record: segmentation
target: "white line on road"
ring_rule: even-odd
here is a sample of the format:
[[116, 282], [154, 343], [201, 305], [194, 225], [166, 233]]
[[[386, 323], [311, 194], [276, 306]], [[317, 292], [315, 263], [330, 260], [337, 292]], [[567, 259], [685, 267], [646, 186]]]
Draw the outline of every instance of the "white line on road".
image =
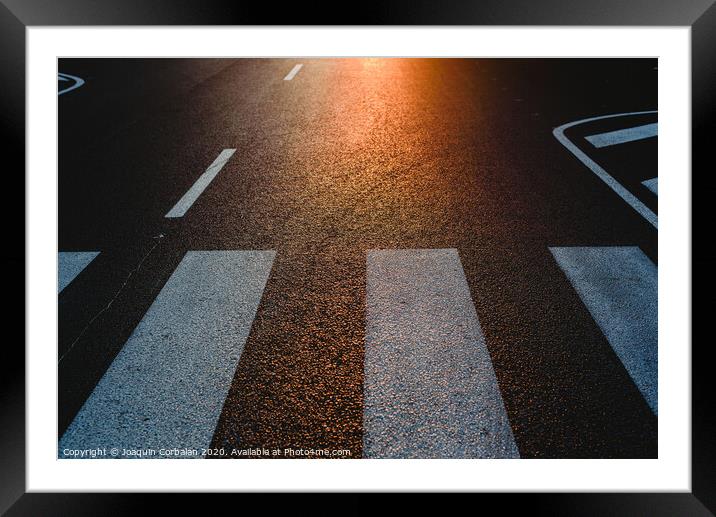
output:
[[655, 194], [658, 196], [658, 178], [651, 178], [653, 179], [646, 180], [641, 183], [645, 186]]
[[644, 111], [640, 112], [636, 112], [607, 115], [589, 118], [568, 123], [558, 127], [553, 130], [553, 135], [585, 165], [623, 199], [635, 210], [651, 224], [658, 229], [658, 219], [656, 215], [608, 173], [581, 150], [564, 135], [565, 130], [577, 125], [593, 121], [632, 115], [650, 114], [657, 113], [657, 111]]
[[68, 92], [73, 90], [82, 86], [85, 82], [84, 80], [78, 77], [67, 74], [62, 73], [58, 73], [58, 79], [62, 81], [67, 81], [71, 80], [75, 82], [70, 86], [62, 90], [58, 91], [58, 96]]
[[176, 204], [165, 216], [167, 218], [174, 218], [183, 217], [196, 200], [219, 172], [237, 149], [224, 149], [215, 160]]
[[58, 294], [77, 277], [100, 252], [90, 251], [92, 252], [59, 252], [58, 255]]
[[594, 147], [600, 148], [654, 137], [658, 135], [658, 123], [654, 123], [597, 134], [585, 137]]
[[264, 290], [275, 255], [275, 251], [190, 251], [185, 256], [60, 440], [58, 454], [64, 458], [63, 449], [116, 448], [158, 449], [163, 448], [205, 448], [210, 445], [217, 422]]
[[367, 255], [367, 297], [364, 402], [364, 456], [376, 458], [515, 458], [519, 456], [488, 351], [458, 254], [456, 249], [428, 250], [370, 250]]
[[293, 79], [298, 72], [299, 72], [303, 65], [304, 64], [296, 64], [292, 69], [284, 78], [285, 81], [289, 81]]
[[658, 403], [658, 331], [657, 268], [638, 247], [551, 247], [550, 251], [600, 328], [653, 412], [657, 415]]

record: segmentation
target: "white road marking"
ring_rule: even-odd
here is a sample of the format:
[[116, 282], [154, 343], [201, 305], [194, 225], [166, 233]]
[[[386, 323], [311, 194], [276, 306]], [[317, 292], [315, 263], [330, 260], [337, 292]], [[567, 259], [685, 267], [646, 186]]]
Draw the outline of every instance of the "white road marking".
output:
[[215, 160], [176, 204], [165, 216], [167, 218], [174, 218], [183, 217], [196, 200], [219, 172], [237, 149], [224, 149]]
[[220, 413], [250, 330], [275, 257], [275, 251], [190, 251], [185, 256], [60, 440], [58, 454], [63, 457], [63, 449], [116, 448], [158, 449], [163, 448], [205, 448], [210, 445]]
[[658, 196], [658, 178], [651, 178], [653, 179], [646, 180], [641, 183], [644, 185], [655, 194]]
[[289, 81], [293, 79], [298, 72], [299, 72], [303, 65], [304, 64], [296, 64], [291, 70], [284, 78], [285, 81]]
[[624, 113], [594, 117], [571, 122], [558, 127], [553, 130], [553, 134], [557, 139], [561, 143], [585, 165], [633, 208], [637, 212], [656, 228], [658, 228], [658, 218], [655, 214], [593, 160], [583, 152], [564, 135], [565, 130], [580, 124], [598, 120], [625, 116], [657, 113], [657, 111], [643, 111], [639, 112]]
[[551, 247], [550, 251], [589, 311], [654, 413], [658, 412], [658, 335], [657, 268], [638, 247]]
[[58, 79], [62, 81], [69, 81], [71, 80], [75, 82], [70, 86], [62, 90], [58, 91], [58, 96], [68, 92], [73, 90], [82, 86], [85, 82], [84, 80], [78, 77], [63, 73], [58, 73]]
[[600, 148], [649, 138], [657, 136], [658, 132], [658, 123], [654, 123], [618, 130], [592, 135], [584, 138], [595, 147]]
[[519, 454], [511, 429], [490, 357], [458, 254], [456, 249], [372, 250], [367, 253], [367, 299], [364, 398], [364, 456], [376, 458], [518, 458]]
[[58, 294], [78, 276], [96, 257], [100, 253], [95, 251], [88, 252], [58, 252]]

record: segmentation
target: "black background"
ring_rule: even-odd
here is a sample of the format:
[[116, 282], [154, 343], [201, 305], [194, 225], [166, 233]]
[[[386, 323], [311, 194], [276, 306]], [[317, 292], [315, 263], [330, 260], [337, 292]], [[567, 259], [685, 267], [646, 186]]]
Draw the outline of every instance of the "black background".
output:
[[[284, 24], [335, 25], [692, 25], [692, 171], [692, 205], [692, 275], [699, 280], [693, 288], [692, 314], [699, 315], [710, 309], [707, 296], [712, 290], [716, 247], [708, 234], [698, 243], [694, 235], [710, 231], [712, 218], [707, 206], [716, 189], [705, 181], [713, 171], [708, 157], [716, 105], [716, 9], [711, 0], [673, 1], [579, 1], [516, 1], [450, 2], [410, 1], [345, 3], [301, 2], [283, 4], [192, 0], [101, 0], [4, 0], [0, 8], [0, 81], [0, 113], [6, 190], [14, 201], [1, 205], [6, 247], [1, 259], [6, 272], [24, 271], [24, 229], [17, 214], [24, 213], [24, 179], [25, 151], [24, 147], [25, 27], [35, 25], [279, 25]], [[2, 424], [0, 428], [0, 509], [10, 515], [118, 515], [148, 513], [156, 503], [165, 513], [175, 509], [208, 511], [206, 500], [187, 495], [69, 494], [25, 494], [24, 439], [24, 328], [17, 322], [24, 321], [24, 275], [10, 274], [5, 279], [5, 325], [17, 332], [6, 333], [0, 389]], [[705, 334], [692, 347], [692, 494], [576, 494], [480, 495], [477, 504], [497, 505], [502, 513], [521, 509], [539, 515], [708, 515], [716, 509], [716, 436], [710, 338]], [[270, 495], [213, 495], [211, 506], [228, 503], [234, 511], [246, 511], [252, 502], [269, 511], [288, 504], [292, 513], [331, 514], [341, 513], [362, 514], [389, 507], [373, 503], [369, 494], [284, 496]], [[402, 495], [403, 503], [427, 509], [424, 495]]]

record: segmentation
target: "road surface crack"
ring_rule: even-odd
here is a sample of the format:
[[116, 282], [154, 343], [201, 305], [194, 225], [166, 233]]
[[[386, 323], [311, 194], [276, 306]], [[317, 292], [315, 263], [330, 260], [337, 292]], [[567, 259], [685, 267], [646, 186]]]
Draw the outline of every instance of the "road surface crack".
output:
[[70, 353], [76, 344], [85, 334], [97, 319], [103, 314], [110, 309], [113, 304], [121, 294], [131, 279], [141, 268], [143, 264], [149, 256], [159, 244], [164, 237], [164, 234], [160, 234], [151, 238], [155, 241], [153, 245], [142, 258], [134, 269], [132, 269], [124, 280], [122, 284], [108, 303], [108, 304], [93, 316], [77, 337], [71, 344], [67, 350], [58, 358], [58, 365], [61, 364], [62, 360]]

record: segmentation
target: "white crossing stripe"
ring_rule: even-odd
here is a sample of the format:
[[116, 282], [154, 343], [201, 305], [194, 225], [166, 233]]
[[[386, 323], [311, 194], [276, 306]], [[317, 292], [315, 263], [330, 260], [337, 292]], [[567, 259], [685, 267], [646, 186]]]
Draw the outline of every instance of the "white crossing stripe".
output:
[[510, 426], [493, 367], [458, 254], [456, 249], [426, 249], [422, 250], [372, 250], [367, 253], [367, 299], [364, 400], [364, 456], [374, 458], [518, 458], [519, 454]]
[[551, 247], [550, 251], [589, 311], [654, 413], [658, 414], [658, 335], [657, 268], [638, 247]]
[[658, 178], [651, 178], [653, 179], [646, 180], [641, 183], [645, 186], [655, 194], [658, 195]]
[[237, 149], [224, 149], [215, 160], [176, 204], [165, 216], [167, 218], [174, 218], [183, 217], [196, 200], [219, 172]]
[[298, 72], [299, 72], [303, 65], [304, 64], [296, 64], [291, 70], [284, 78], [285, 81], [289, 81], [293, 79]]
[[657, 136], [658, 132], [658, 123], [652, 123], [635, 127], [602, 133], [585, 137], [594, 147], [600, 148], [648, 138]]
[[189, 251], [180, 263], [61, 439], [58, 452], [59, 457], [65, 457], [64, 449], [116, 448], [120, 451], [133, 448], [145, 450], [205, 448], [210, 445], [219, 416], [263, 293], [275, 256], [275, 251]]
[[58, 252], [58, 294], [77, 277], [96, 257], [100, 253], [95, 251], [88, 252]]

